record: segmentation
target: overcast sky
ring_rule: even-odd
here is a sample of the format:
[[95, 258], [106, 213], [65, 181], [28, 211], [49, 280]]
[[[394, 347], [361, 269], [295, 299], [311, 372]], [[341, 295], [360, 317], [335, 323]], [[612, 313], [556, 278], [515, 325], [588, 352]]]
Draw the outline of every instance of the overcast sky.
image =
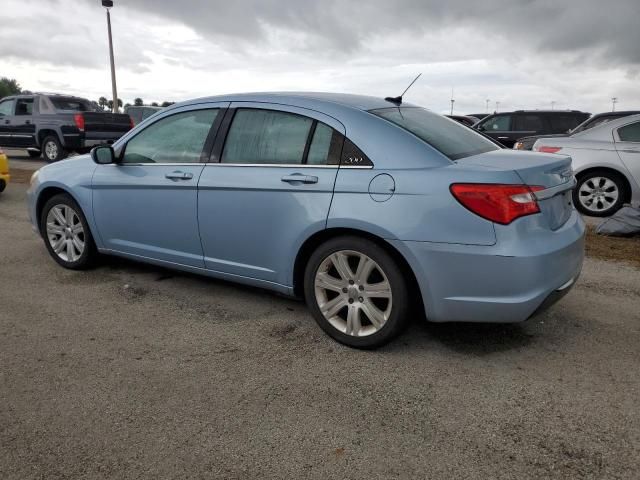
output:
[[[398, 95], [418, 72], [424, 74], [404, 99], [439, 112], [448, 111], [453, 87], [456, 113], [484, 112], [488, 98], [492, 112], [500, 101], [499, 109], [538, 108], [572, 108], [595, 112], [611, 110], [611, 96], [619, 97], [618, 109], [640, 109], [640, 0], [317, 0], [114, 0], [112, 19], [119, 96], [127, 103], [140, 96], [147, 102], [184, 99], [233, 92], [291, 90], [350, 92], [379, 96]], [[100, 0], [3, 0], [0, 15], [0, 76], [16, 78], [24, 89], [70, 93], [96, 99], [111, 93], [105, 15]]]

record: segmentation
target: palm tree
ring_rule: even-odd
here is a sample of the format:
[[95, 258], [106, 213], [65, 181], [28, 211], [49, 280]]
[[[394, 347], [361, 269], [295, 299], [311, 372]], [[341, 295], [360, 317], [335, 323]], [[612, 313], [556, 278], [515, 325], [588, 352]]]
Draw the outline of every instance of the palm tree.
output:
[[156, 107], [160, 106], [159, 105], [157, 102], [153, 102], [152, 101], [151, 106]]
[[103, 109], [108, 105], [108, 101], [106, 97], [102, 96], [101, 96], [98, 101], [99, 106]]
[[134, 105], [137, 106], [143, 106], [144, 104], [143, 99], [142, 99], [138, 97], [134, 99]]

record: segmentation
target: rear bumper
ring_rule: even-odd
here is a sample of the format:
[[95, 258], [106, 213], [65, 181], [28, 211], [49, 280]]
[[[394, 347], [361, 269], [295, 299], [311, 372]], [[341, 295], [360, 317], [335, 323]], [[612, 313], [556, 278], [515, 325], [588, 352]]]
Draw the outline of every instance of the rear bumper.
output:
[[545, 232], [543, 242], [539, 237], [533, 241], [523, 238], [521, 242], [510, 242], [505, 245], [483, 246], [392, 241], [412, 265], [422, 293], [427, 319], [437, 322], [485, 322], [508, 323], [522, 322], [551, 305], [569, 291], [579, 276], [584, 258], [584, 223], [575, 210], [568, 221], [559, 230]]

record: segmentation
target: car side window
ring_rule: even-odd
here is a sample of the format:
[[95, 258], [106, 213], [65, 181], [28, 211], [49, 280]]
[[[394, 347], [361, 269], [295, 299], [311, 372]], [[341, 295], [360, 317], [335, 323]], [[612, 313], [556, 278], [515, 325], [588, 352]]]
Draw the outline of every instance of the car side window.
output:
[[196, 163], [200, 161], [206, 139], [213, 124], [219, 112], [219, 109], [204, 109], [179, 113], [163, 118], [148, 126], [134, 137], [126, 144], [121, 163], [125, 164], [152, 163]]
[[11, 99], [0, 102], [0, 115], [13, 115], [14, 110], [13, 108], [15, 103], [14, 99]]
[[481, 126], [481, 130], [489, 132], [494, 131], [509, 131], [511, 127], [511, 115], [500, 115], [491, 118], [485, 121]]
[[238, 109], [233, 118], [225, 143], [221, 159], [221, 163], [252, 164], [303, 164], [305, 148], [314, 121], [310, 118], [282, 111], [254, 109]]
[[618, 135], [621, 141], [636, 142], [640, 142], [640, 122], [636, 122], [622, 127], [618, 129]]
[[25, 98], [21, 99], [18, 99], [16, 105], [15, 114], [16, 116], [27, 115], [32, 115], [33, 111], [34, 99], [32, 98]]
[[516, 115], [514, 119], [514, 131], [529, 131], [538, 132], [543, 130], [543, 121], [539, 115], [527, 114], [522, 115]]

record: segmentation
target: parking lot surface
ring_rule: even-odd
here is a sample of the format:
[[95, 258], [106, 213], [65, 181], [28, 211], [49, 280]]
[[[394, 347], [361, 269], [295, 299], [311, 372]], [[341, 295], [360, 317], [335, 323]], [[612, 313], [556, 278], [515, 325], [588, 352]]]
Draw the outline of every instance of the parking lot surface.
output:
[[640, 475], [640, 269], [625, 264], [587, 259], [580, 281], [569, 295], [543, 315], [520, 325], [429, 324], [416, 321], [403, 336], [379, 351], [354, 351], [335, 343], [320, 331], [302, 304], [261, 291], [112, 258], [93, 271], [69, 272], [54, 263], [26, 220], [25, 185], [11, 184], [0, 199], [0, 479], [50, 478], [331, 478], [538, 479], [542, 478], [637, 479]]

